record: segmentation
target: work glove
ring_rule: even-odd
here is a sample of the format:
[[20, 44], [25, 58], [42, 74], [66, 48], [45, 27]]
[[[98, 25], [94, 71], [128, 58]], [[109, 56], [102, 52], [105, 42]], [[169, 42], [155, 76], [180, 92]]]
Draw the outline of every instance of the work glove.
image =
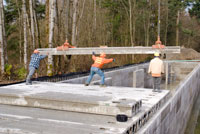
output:
[[95, 52], [92, 52], [92, 55], [95, 55]]
[[115, 59], [113, 59], [113, 62], [115, 62]]

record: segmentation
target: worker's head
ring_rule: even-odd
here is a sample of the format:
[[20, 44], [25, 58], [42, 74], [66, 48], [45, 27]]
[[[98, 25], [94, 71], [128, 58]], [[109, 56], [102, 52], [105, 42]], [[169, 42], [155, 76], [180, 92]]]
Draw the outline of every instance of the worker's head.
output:
[[155, 57], [159, 57], [160, 56], [159, 52], [155, 52], [154, 55]]
[[39, 53], [39, 52], [36, 48], [33, 53]]
[[69, 45], [68, 41], [67, 39], [64, 43], [64, 45]]
[[107, 56], [106, 55], [105, 53], [101, 53], [100, 56], [101, 57], [103, 58]]

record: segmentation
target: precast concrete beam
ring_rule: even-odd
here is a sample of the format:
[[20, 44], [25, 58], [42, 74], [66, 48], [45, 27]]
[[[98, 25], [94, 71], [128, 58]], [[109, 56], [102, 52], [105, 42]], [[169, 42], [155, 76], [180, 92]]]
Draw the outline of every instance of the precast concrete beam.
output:
[[91, 55], [93, 51], [94, 52], [97, 54], [99, 54], [103, 52], [107, 54], [154, 54], [155, 52], [166, 53], [166, 54], [171, 53], [180, 53], [180, 46], [169, 46], [163, 49], [157, 49], [150, 47], [145, 47], [137, 46], [135, 47], [111, 47], [103, 48], [97, 47], [79, 48], [70, 48], [67, 50], [61, 51], [56, 50], [56, 48], [40, 48], [38, 49], [41, 55], [42, 54], [46, 54], [48, 53], [50, 55]]

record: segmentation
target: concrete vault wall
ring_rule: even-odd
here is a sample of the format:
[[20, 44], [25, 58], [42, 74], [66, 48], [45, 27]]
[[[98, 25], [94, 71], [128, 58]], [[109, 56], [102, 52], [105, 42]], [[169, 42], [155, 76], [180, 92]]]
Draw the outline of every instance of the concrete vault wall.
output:
[[[148, 70], [148, 63], [144, 64], [136, 65], [130, 67], [126, 67], [121, 69], [112, 70], [112, 71], [105, 72], [105, 81], [106, 85], [111, 86], [116, 86], [121, 87], [119, 86], [126, 87], [142, 87], [146, 88], [148, 87], [152, 87], [151, 82], [151, 78], [148, 74], [147, 72]], [[63, 83], [80, 84], [84, 84], [88, 77], [89, 76], [84, 76], [86, 77], [83, 77], [72, 79], [61, 81], [59, 82]], [[95, 85], [100, 83], [100, 78], [98, 75], [94, 75], [93, 79], [91, 83]]]
[[[176, 82], [176, 83], [171, 92], [171, 96], [161, 109], [157, 112], [155, 114], [149, 122], [136, 133], [147, 134], [180, 134], [184, 133], [185, 128], [192, 108], [194, 102], [198, 95], [200, 91], [200, 64], [188, 62], [175, 62], [165, 61], [165, 73], [168, 74], [163, 76], [162, 86], [163, 90], [165, 88], [166, 80], [168, 85], [172, 84]], [[106, 84], [110, 86], [117, 86], [143, 88], [152, 88], [152, 80], [150, 76], [147, 72], [148, 70], [148, 63], [142, 64], [121, 69], [113, 70], [114, 71], [105, 72], [106, 80]], [[88, 76], [82, 77], [69, 80], [62, 81], [62, 83], [84, 84]], [[92, 84], [96, 84], [100, 82], [99, 76], [95, 75]]]
[[[139, 131], [138, 134], [183, 134], [185, 130], [190, 114], [193, 104], [196, 98], [197, 98], [200, 91], [200, 63], [190, 74], [186, 76], [186, 78], [182, 81], [180, 83], [177, 87], [175, 93], [167, 102], [153, 117], [148, 123], [148, 124]], [[192, 66], [188, 64], [190, 67]], [[188, 67], [186, 70], [189, 69]]]

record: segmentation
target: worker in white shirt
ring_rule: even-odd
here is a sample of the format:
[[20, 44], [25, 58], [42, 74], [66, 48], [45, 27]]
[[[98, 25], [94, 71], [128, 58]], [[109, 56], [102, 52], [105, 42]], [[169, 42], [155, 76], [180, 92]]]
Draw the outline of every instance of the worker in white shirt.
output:
[[161, 92], [160, 88], [161, 80], [162, 79], [161, 74], [165, 73], [164, 72], [164, 64], [162, 60], [160, 59], [160, 55], [157, 51], [155, 54], [154, 52], [154, 59], [153, 59], [150, 61], [148, 73], [151, 74], [151, 75], [153, 79], [153, 92]]

